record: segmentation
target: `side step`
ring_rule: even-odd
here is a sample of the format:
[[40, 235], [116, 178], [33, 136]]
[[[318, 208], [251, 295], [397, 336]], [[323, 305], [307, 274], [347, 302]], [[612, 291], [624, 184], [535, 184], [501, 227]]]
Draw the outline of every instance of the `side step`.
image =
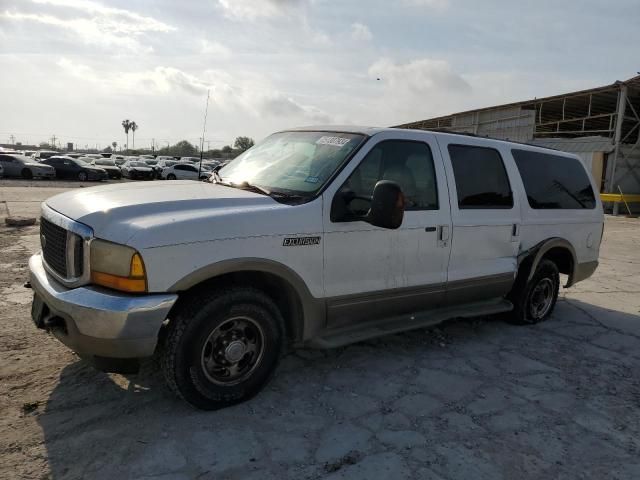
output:
[[504, 299], [474, 303], [417, 313], [412, 315], [403, 315], [380, 320], [370, 324], [360, 324], [329, 330], [322, 336], [311, 340], [308, 345], [313, 348], [327, 349], [335, 348], [370, 339], [387, 335], [436, 325], [446, 320], [456, 318], [466, 318], [490, 315], [511, 311], [513, 307], [512, 303]]

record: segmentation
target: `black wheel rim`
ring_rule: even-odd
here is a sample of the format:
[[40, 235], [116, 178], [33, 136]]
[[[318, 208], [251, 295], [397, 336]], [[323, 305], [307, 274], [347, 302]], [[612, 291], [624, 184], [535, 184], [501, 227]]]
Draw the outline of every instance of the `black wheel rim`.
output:
[[529, 314], [532, 319], [538, 320], [544, 317], [549, 311], [553, 302], [554, 292], [554, 282], [549, 278], [543, 278], [538, 283], [531, 291], [529, 303]]
[[250, 376], [260, 363], [264, 352], [264, 336], [262, 328], [251, 318], [243, 316], [229, 318], [216, 327], [208, 336], [202, 348], [201, 355], [201, 364], [203, 372], [209, 381], [216, 384], [229, 386], [240, 383]]

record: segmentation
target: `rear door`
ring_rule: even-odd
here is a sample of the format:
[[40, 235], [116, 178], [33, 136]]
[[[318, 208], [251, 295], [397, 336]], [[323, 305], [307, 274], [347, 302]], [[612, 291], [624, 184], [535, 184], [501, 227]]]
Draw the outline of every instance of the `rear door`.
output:
[[16, 176], [20, 174], [18, 167], [18, 162], [12, 157], [8, 155], [0, 155], [0, 162], [4, 169], [4, 176]]
[[[442, 160], [434, 136], [428, 133], [402, 132], [385, 132], [374, 135], [325, 192], [323, 196], [324, 249], [325, 259], [324, 280], [329, 326], [336, 327], [431, 309], [440, 306], [444, 299], [446, 272], [450, 246], [446, 233], [450, 227], [449, 203], [446, 178]], [[378, 180], [393, 180], [401, 186], [406, 200], [406, 209], [401, 227], [396, 230], [378, 228], [357, 218], [368, 211], [373, 188]]]
[[438, 141], [445, 163], [451, 196], [452, 236], [451, 256], [448, 269], [446, 303], [451, 305], [505, 296], [511, 288], [517, 271], [517, 256], [520, 244], [520, 231], [521, 215], [518, 195], [514, 195], [512, 185], [517, 185], [517, 173], [506, 144], [457, 135], [440, 135]]

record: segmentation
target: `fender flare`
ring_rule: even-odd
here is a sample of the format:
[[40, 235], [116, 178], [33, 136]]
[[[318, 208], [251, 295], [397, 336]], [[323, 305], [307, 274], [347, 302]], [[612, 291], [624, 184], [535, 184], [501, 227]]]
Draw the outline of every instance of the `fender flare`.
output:
[[555, 237], [543, 241], [518, 255], [518, 266], [531, 262], [527, 267], [529, 270], [527, 276], [527, 282], [531, 280], [541, 260], [547, 252], [554, 248], [564, 248], [570, 252], [572, 259], [571, 271], [568, 275], [568, 280], [564, 288], [568, 288], [574, 284], [575, 273], [578, 264], [575, 250], [572, 244], [568, 241], [559, 237]]
[[306, 283], [299, 274], [286, 265], [273, 260], [255, 257], [228, 259], [201, 267], [179, 280], [170, 287], [167, 291], [178, 293], [189, 289], [207, 280], [227, 274], [252, 271], [271, 274], [277, 276], [290, 285], [298, 297], [302, 308], [302, 318], [295, 318], [291, 320], [296, 324], [295, 328], [301, 335], [303, 340], [325, 326], [326, 317], [326, 308], [324, 300], [314, 297], [309, 290]]

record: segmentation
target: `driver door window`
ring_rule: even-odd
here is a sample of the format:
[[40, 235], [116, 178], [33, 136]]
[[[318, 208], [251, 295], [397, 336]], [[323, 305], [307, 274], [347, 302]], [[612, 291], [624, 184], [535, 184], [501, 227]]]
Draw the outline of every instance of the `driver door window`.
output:
[[377, 182], [381, 180], [390, 180], [399, 184], [405, 197], [405, 211], [426, 210], [438, 210], [438, 192], [433, 158], [430, 147], [425, 143], [413, 141], [397, 140], [382, 141], [371, 150], [343, 185], [336, 196], [332, 211], [332, 221], [352, 221], [366, 214], [370, 206], [370, 199]]

